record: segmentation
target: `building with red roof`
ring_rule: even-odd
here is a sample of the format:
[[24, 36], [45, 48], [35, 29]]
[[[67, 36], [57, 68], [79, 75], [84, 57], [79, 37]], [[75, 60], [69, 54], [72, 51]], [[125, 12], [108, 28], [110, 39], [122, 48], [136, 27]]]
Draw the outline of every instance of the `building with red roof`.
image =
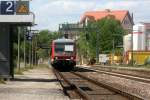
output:
[[124, 29], [128, 30], [132, 30], [132, 28], [133, 24], [134, 24], [131, 16], [129, 12], [130, 11], [124, 10], [115, 10], [105, 9], [107, 10], [99, 11], [91, 11], [85, 12], [81, 18], [80, 23], [85, 24], [83, 25], [87, 25], [88, 21], [91, 20], [99, 20], [105, 17], [106, 17], [110, 16], [115, 18], [116, 19], [120, 21]]

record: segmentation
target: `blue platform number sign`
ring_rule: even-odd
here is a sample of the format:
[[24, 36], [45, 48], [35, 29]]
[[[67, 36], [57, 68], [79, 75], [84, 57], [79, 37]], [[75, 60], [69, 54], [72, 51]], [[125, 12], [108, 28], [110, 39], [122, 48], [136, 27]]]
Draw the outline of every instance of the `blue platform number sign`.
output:
[[1, 14], [4, 15], [13, 15], [15, 12], [15, 2], [13, 1], [1, 1]]

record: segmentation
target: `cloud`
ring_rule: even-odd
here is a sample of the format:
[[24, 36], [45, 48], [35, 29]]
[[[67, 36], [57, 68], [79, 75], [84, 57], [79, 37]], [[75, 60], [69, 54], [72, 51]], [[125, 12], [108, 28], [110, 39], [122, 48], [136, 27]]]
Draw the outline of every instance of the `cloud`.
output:
[[108, 2], [103, 5], [98, 5], [97, 8], [96, 6], [94, 10], [108, 9], [117, 10], [121, 10], [119, 9], [124, 10], [129, 10], [130, 13], [133, 13], [134, 17], [135, 24], [136, 23], [137, 23], [141, 21], [145, 21], [145, 22], [149, 21], [150, 23], [150, 19], [147, 17], [150, 17], [150, 13], [147, 12], [150, 11], [150, 6], [149, 8], [150, 3], [150, 0], [135, 0], [137, 1], [133, 0], [125, 0], [113, 2], [115, 1], [111, 0], [111, 2]]
[[94, 8], [95, 3], [90, 1], [87, 2], [83, 1], [79, 1], [79, 2], [71, 0], [58, 0], [54, 1], [51, 1], [46, 4], [42, 6], [37, 9], [36, 10], [37, 13], [42, 13], [40, 12], [44, 13], [49, 14], [53, 16], [58, 15], [68, 15], [81, 12], [82, 11]]
[[132, 13], [133, 12], [134, 14], [135, 22], [145, 21], [149, 21], [150, 15], [148, 11], [150, 11], [150, 6], [149, 8], [150, 2], [150, 0], [111, 0], [43, 0], [33, 0], [31, 3], [31, 9], [36, 15], [36, 23], [38, 24], [37, 28], [39, 29], [43, 29], [47, 28], [51, 30], [57, 30], [60, 23], [69, 22], [78, 22], [80, 19], [80, 17], [84, 12], [94, 10], [102, 10], [107, 9], [120, 10], [118, 9], [128, 10]]
[[[59, 0], [53, 1], [55, 0], [50, 1], [46, 1], [47, 3], [40, 5], [42, 6], [37, 7], [37, 4], [40, 4], [42, 0], [41, 1], [37, 0], [33, 1], [37, 3], [32, 4], [34, 7], [35, 5], [34, 12], [36, 16], [36, 22], [38, 23], [40, 28], [44, 27], [42, 26], [46, 26], [47, 23], [47, 26], [52, 26], [51, 30], [57, 30], [58, 24], [65, 22], [71, 21], [72, 22], [79, 21], [80, 15], [82, 13], [86, 10], [88, 10], [93, 9], [96, 4], [96, 3], [93, 2], [89, 0], [87, 0], [87, 2], [80, 0]], [[55, 29], [54, 27], [55, 25]]]

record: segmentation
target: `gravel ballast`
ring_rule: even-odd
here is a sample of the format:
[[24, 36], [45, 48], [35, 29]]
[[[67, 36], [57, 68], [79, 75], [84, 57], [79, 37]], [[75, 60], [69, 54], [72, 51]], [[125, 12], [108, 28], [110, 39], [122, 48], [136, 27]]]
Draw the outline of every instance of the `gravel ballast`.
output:
[[140, 82], [133, 80], [122, 78], [114, 76], [104, 74], [95, 72], [92, 72], [88, 73], [84, 73], [84, 75], [92, 78], [93, 79], [98, 81], [109, 85], [119, 89], [120, 90], [125, 91], [129, 93], [131, 93], [135, 95], [137, 95], [141, 97], [145, 98], [145, 100], [150, 100], [150, 84], [142, 82]]

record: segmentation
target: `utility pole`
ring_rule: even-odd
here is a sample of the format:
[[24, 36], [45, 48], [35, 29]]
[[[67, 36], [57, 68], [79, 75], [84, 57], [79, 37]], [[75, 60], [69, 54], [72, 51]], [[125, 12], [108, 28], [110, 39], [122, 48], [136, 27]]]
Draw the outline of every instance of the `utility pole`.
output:
[[20, 71], [20, 37], [21, 31], [21, 27], [18, 27], [18, 71]]

